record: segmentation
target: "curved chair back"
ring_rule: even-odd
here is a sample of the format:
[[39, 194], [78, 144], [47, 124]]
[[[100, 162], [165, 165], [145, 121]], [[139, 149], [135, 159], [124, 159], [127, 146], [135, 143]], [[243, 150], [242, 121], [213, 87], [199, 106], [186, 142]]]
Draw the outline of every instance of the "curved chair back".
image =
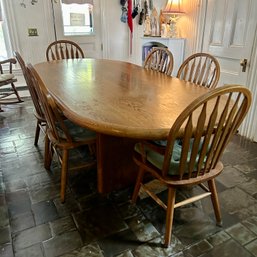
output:
[[232, 135], [235, 134], [239, 126], [250, 108], [251, 100], [251, 93], [247, 88], [235, 85], [227, 85], [229, 86], [220, 87], [206, 94], [192, 102], [180, 115], [172, 127], [169, 134], [162, 173], [165, 178], [170, 174], [170, 164], [172, 160], [172, 153], [176, 140], [181, 137], [181, 131], [183, 131], [183, 137], [181, 140], [181, 154], [177, 172], [179, 180], [194, 178], [199, 177], [195, 180], [202, 180], [204, 175], [211, 176], [215, 174], [214, 170], [226, 146], [230, 140]]
[[42, 111], [42, 107], [39, 102], [39, 97], [35, 88], [34, 85], [31, 80], [31, 76], [29, 76], [26, 65], [23, 59], [20, 54], [16, 51], [15, 50], [14, 54], [21, 68], [31, 96], [35, 109], [35, 110], [37, 114], [41, 119], [45, 119], [43, 109]]
[[179, 69], [177, 75], [178, 78], [209, 88], [215, 88], [217, 84], [220, 77], [220, 66], [216, 58], [209, 54], [205, 53], [196, 53], [187, 58], [182, 64]]
[[156, 70], [156, 71], [164, 73], [168, 75], [171, 75], [173, 68], [173, 57], [172, 53], [167, 49], [169, 48], [159, 47], [153, 47], [153, 48], [147, 56], [144, 63], [144, 68], [149, 69]]
[[32, 87], [37, 90], [36, 91], [43, 109], [47, 123], [48, 128], [48, 133], [51, 137], [52, 141], [57, 142], [62, 142], [63, 138], [60, 137], [60, 133], [58, 133], [58, 128], [63, 131], [62, 132], [63, 136], [67, 139], [68, 142], [71, 142], [72, 140], [65, 125], [64, 124], [64, 120], [55, 102], [49, 94], [48, 91], [44, 85], [40, 78], [37, 74], [34, 68], [31, 64], [28, 64], [28, 74], [30, 75], [31, 81], [34, 86]]
[[33, 83], [31, 79], [31, 77], [28, 73], [28, 71], [25, 63], [23, 59], [20, 54], [16, 51], [15, 50], [14, 54], [21, 68], [27, 85], [30, 93], [33, 104], [35, 108], [34, 114], [37, 119], [37, 124], [35, 138], [34, 145], [37, 145], [39, 137], [40, 130], [40, 128], [42, 132], [45, 133], [45, 128], [46, 122], [44, 112], [42, 107], [40, 103], [39, 96], [35, 87], [36, 84]]
[[79, 45], [72, 41], [66, 40], [59, 40], [51, 43], [47, 48], [46, 53], [46, 57], [47, 61], [55, 60], [68, 59], [84, 58], [84, 54], [82, 49], [81, 49]]

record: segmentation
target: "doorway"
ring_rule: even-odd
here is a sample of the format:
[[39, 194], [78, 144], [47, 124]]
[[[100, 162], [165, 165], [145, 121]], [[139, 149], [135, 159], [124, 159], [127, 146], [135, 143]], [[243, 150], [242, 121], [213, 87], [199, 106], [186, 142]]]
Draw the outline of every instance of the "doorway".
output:
[[[102, 53], [101, 44], [102, 40], [101, 35], [101, 1], [99, 0], [94, 0], [93, 3], [93, 17], [92, 15], [93, 20], [93, 24], [94, 28], [93, 33], [85, 35], [80, 35], [64, 36], [63, 21], [62, 14], [61, 1], [58, 1], [58, 3], [52, 5], [53, 9], [53, 17], [55, 24], [56, 34], [56, 38], [59, 39], [64, 39], [73, 41], [77, 43], [82, 49], [85, 55], [85, 57], [94, 58], [102, 58]], [[74, 22], [78, 22], [78, 19], [79, 15], [76, 15]]]
[[248, 115], [240, 129], [240, 134], [257, 141], [257, 109], [256, 105], [257, 93], [256, 86], [257, 78], [255, 75], [255, 71], [257, 67], [256, 36], [257, 18], [257, 1], [249, 0], [240, 1], [234, 0], [209, 0], [207, 5], [206, 18], [203, 41], [203, 51], [208, 52], [216, 57], [220, 63], [221, 69], [220, 86], [227, 84], [238, 84], [246, 86], [250, 89], [253, 95], [253, 102], [252, 107]]

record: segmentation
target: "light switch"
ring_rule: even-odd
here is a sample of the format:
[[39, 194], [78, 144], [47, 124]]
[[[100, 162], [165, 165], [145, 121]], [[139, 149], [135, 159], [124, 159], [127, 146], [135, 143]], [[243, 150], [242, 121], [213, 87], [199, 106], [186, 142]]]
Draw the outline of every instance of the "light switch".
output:
[[28, 28], [28, 36], [38, 36], [38, 33], [37, 28]]

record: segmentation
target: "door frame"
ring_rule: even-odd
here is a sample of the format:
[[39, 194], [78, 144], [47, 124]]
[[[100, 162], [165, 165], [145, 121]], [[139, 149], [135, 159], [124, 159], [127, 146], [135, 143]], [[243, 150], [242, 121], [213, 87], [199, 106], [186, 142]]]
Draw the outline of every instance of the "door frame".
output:
[[[256, 85], [257, 79], [257, 75], [255, 71], [257, 70], [257, 25], [255, 31], [254, 40], [251, 52], [251, 61], [248, 76], [246, 82], [246, 86], [252, 93], [252, 106], [249, 111], [247, 115], [240, 128], [240, 135], [244, 136], [251, 140], [257, 141], [257, 89]], [[197, 28], [197, 33], [198, 37], [195, 39], [199, 42], [196, 46], [196, 51], [202, 52], [203, 48], [203, 44], [205, 35], [206, 19], [208, 5], [209, 1], [207, 0], [200, 0], [200, 4], [199, 17]]]

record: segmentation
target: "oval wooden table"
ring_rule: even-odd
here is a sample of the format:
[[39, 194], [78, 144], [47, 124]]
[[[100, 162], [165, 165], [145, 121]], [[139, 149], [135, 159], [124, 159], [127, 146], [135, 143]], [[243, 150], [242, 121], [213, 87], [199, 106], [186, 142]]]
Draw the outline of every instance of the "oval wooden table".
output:
[[133, 146], [138, 139], [165, 139], [173, 123], [186, 106], [195, 99], [208, 91], [208, 89], [153, 71], [144, 69], [139, 66], [126, 62], [107, 60], [86, 59], [66, 60], [47, 62], [36, 64], [35, 68], [51, 94], [58, 103], [66, 116], [71, 120], [79, 125], [93, 130], [97, 132], [97, 156], [98, 192], [107, 193], [113, 190], [120, 189], [134, 183], [137, 172], [137, 168], [132, 159]]

